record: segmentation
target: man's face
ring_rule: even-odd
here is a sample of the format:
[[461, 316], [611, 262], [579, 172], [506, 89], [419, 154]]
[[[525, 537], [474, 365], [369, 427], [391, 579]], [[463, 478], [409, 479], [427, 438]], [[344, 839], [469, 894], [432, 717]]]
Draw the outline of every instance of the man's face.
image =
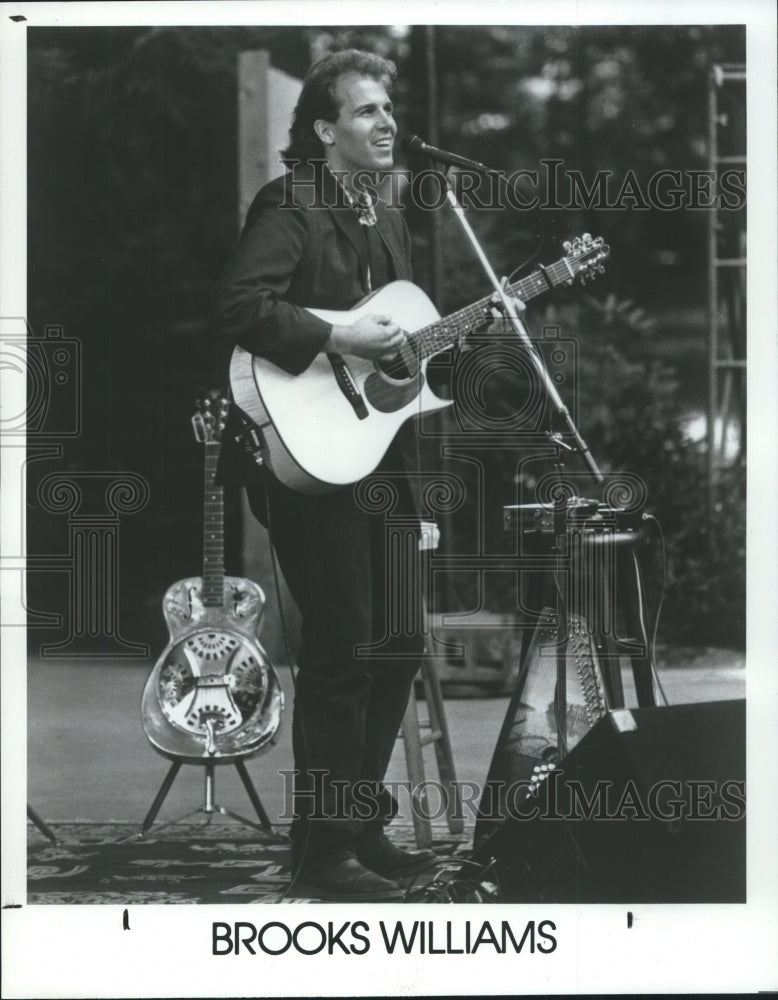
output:
[[393, 164], [393, 144], [397, 129], [392, 114], [392, 103], [383, 84], [379, 80], [354, 74], [347, 74], [340, 77], [336, 84], [336, 95], [340, 109], [336, 123], [317, 121], [317, 131], [324, 144], [326, 154], [331, 168], [352, 173], [360, 169], [371, 170], [390, 169]]

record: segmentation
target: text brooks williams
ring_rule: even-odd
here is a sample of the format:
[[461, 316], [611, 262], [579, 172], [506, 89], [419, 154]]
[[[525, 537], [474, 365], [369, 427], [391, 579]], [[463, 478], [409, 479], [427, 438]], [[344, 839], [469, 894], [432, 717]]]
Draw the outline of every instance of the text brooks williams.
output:
[[432, 920], [378, 921], [377, 934], [365, 920], [320, 923], [311, 919], [292, 927], [280, 921], [270, 921], [258, 926], [250, 922], [238, 921], [233, 924], [219, 921], [212, 923], [212, 955], [220, 956], [245, 954], [279, 956], [290, 952], [303, 955], [331, 954], [363, 955], [369, 952], [373, 943], [388, 954], [452, 955], [497, 954], [551, 954], [557, 949], [556, 926], [552, 920], [529, 920], [523, 925], [513, 925], [508, 921], [436, 921]]

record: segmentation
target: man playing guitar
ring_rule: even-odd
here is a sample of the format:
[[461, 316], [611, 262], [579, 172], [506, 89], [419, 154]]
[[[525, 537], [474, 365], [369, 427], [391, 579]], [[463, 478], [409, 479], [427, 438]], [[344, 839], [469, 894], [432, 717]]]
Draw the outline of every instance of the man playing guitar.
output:
[[[313, 66], [303, 83], [283, 160], [290, 171], [261, 189], [250, 207], [238, 248], [219, 279], [213, 302], [213, 324], [241, 355], [261, 361], [282, 410], [299, 383], [306, 398], [322, 392], [310, 371], [334, 373], [339, 387], [334, 395], [317, 397], [346, 415], [352, 427], [398, 410], [401, 425], [371, 476], [322, 482], [299, 466], [271, 419], [254, 418], [274, 440], [272, 476], [236, 447], [223, 475], [240, 474], [254, 514], [269, 528], [272, 544], [303, 619], [293, 719], [296, 818], [291, 827], [293, 879], [300, 891], [332, 900], [393, 900], [404, 894], [396, 881], [435, 860], [432, 851], [400, 851], [383, 832], [398, 806], [382, 784], [424, 646], [418, 543], [404, 546], [401, 560], [389, 555], [387, 519], [421, 516], [419, 451], [410, 414], [424, 375], [381, 385], [382, 373], [369, 376], [376, 385], [364, 400], [348, 373], [366, 361], [403, 374], [403, 357], [413, 359], [409, 337], [391, 315], [363, 305], [350, 323], [342, 316], [366, 296], [395, 281], [399, 296], [424, 295], [411, 284], [411, 241], [402, 213], [353, 185], [358, 171], [390, 171], [396, 131], [391, 99], [395, 65], [370, 53], [348, 50], [329, 55]], [[289, 433], [318, 450], [348, 449], [348, 440], [327, 435], [326, 413], [308, 427], [304, 407]], [[392, 497], [379, 513], [371, 497]], [[250, 365], [244, 377], [253, 392], [256, 375]], [[426, 391], [426, 405], [445, 406]], [[479, 309], [477, 323], [488, 321], [490, 312]], [[560, 280], [569, 280], [570, 268], [564, 263]]]
[[[296, 818], [291, 830], [293, 878], [299, 892], [337, 901], [398, 900], [404, 895], [396, 880], [435, 859], [431, 851], [406, 852], [392, 845], [383, 831], [398, 806], [382, 784], [424, 646], [419, 587], [408, 588], [417, 606], [404, 611], [405, 628], [388, 643], [394, 573], [418, 574], [418, 552], [399, 569], [388, 562], [384, 514], [370, 512], [359, 483], [316, 496], [289, 490], [236, 449], [223, 475], [241, 475], [254, 512], [271, 530], [272, 543], [303, 620], [293, 719]], [[290, 172], [262, 188], [251, 205], [237, 251], [220, 277], [213, 300], [213, 324], [222, 336], [295, 376], [304, 371], [320, 352], [375, 360], [393, 358], [405, 337], [390, 315], [369, 313], [350, 325], [331, 324], [310, 313], [308, 307], [346, 311], [367, 294], [395, 279], [410, 279], [410, 238], [402, 214], [378, 200], [371, 204], [359, 202], [350, 180], [355, 171], [391, 169], [396, 131], [390, 95], [395, 65], [369, 53], [350, 50], [328, 56], [312, 67], [302, 86], [284, 158]], [[419, 514], [410, 476], [418, 464], [413, 426], [405, 423], [372, 478], [393, 490], [396, 500], [392, 513]], [[358, 648], [381, 643], [381, 659], [369, 659]]]

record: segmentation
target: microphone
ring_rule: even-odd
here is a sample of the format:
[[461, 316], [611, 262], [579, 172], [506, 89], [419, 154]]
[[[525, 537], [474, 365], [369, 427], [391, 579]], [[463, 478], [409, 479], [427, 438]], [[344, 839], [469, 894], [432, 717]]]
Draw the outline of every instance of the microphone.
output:
[[484, 164], [435, 147], [428, 144], [417, 135], [404, 136], [400, 143], [401, 149], [405, 152], [422, 154], [440, 163], [488, 174], [496, 172]]

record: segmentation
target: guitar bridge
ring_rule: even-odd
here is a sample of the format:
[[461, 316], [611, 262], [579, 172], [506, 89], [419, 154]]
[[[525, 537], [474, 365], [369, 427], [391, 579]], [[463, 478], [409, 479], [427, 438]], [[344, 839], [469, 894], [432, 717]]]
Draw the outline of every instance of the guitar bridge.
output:
[[340, 354], [327, 354], [338, 385], [360, 420], [367, 418], [370, 414], [354, 378], [347, 364]]

